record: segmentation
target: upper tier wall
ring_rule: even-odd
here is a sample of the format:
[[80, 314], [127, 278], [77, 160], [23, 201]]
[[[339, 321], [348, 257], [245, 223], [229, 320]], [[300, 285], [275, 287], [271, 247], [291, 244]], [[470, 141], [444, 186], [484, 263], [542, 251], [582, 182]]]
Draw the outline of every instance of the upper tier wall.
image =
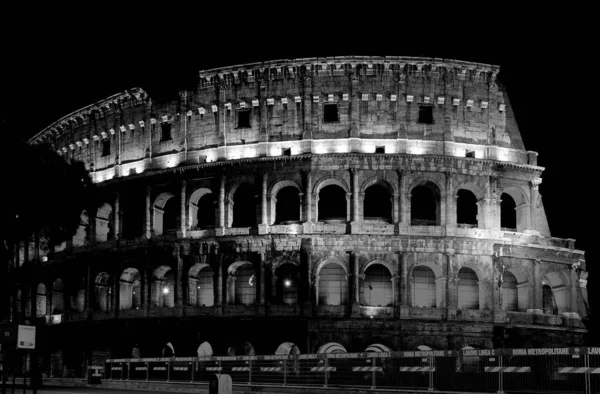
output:
[[[145, 159], [184, 153], [185, 159], [203, 157], [208, 160], [240, 158], [247, 149], [250, 156], [281, 154], [282, 149], [291, 148], [291, 154], [323, 152], [313, 150], [315, 140], [359, 138], [359, 150], [367, 153], [379, 146], [385, 146], [385, 153], [440, 154], [463, 156], [472, 150], [476, 157], [535, 165], [526, 153], [506, 93], [496, 82], [497, 66], [455, 61], [439, 61], [434, 59], [350, 57], [278, 61], [212, 70], [201, 72], [197, 90], [180, 93], [179, 100], [155, 104], [142, 89], [134, 89], [89, 106], [60, 120], [33, 138], [32, 142], [47, 141], [67, 157], [85, 162], [91, 170], [100, 170]], [[233, 155], [217, 147], [260, 144], [261, 147], [234, 150]], [[333, 119], [325, 119], [326, 105], [332, 105]], [[180, 164], [178, 160], [163, 160], [166, 166]], [[239, 115], [247, 110], [247, 122]], [[298, 144], [307, 146], [294, 149]]]

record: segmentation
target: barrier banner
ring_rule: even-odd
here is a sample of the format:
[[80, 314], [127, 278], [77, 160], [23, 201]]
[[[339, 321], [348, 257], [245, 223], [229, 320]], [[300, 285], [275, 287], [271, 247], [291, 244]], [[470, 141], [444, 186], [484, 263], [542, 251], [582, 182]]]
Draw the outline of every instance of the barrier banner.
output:
[[174, 361], [169, 364], [171, 368], [169, 381], [188, 381], [188, 382], [192, 380], [192, 376], [193, 362], [189, 361]]
[[169, 367], [169, 363], [164, 361], [157, 362], [149, 362], [149, 380], [158, 381], [165, 381], [168, 379]]
[[130, 363], [130, 380], [146, 380], [147, 378], [148, 367], [146, 362], [135, 361]]

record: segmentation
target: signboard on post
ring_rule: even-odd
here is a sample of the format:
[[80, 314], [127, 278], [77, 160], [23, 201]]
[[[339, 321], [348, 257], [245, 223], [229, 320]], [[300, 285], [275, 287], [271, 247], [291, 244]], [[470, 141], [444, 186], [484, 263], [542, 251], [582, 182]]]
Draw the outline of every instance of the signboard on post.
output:
[[17, 349], [35, 349], [36, 326], [18, 325], [17, 342]]

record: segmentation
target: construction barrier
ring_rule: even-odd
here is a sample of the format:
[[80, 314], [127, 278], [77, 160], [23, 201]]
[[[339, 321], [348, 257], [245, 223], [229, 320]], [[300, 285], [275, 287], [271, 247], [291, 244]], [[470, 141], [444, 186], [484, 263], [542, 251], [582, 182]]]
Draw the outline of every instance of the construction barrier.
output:
[[357, 388], [412, 389], [467, 392], [498, 392], [581, 393], [590, 394], [600, 392], [600, 348], [546, 348], [542, 349], [475, 349], [456, 351], [406, 351], [375, 353], [358, 353], [258, 356], [227, 356], [184, 358], [107, 359], [104, 369], [105, 379], [112, 380], [204, 382], [216, 374], [228, 374], [235, 384], [281, 386], [289, 385], [312, 387], [340, 387]]

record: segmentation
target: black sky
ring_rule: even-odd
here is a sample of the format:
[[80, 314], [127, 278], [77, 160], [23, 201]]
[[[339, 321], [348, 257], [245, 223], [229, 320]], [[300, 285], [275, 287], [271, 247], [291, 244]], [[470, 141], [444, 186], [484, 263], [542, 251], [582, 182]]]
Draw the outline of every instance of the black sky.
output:
[[582, 116], [578, 95], [584, 83], [579, 73], [588, 70], [580, 60], [587, 54], [580, 48], [587, 36], [565, 24], [570, 15], [559, 10], [549, 15], [546, 11], [524, 16], [523, 10], [471, 9], [469, 15], [461, 10], [432, 19], [429, 14], [391, 7], [362, 5], [335, 12], [297, 3], [260, 4], [251, 2], [240, 8], [223, 3], [194, 9], [185, 6], [154, 8], [146, 6], [128, 10], [103, 4], [85, 9], [49, 9], [23, 10], [2, 15], [3, 66], [2, 79], [2, 116], [11, 126], [10, 132], [26, 137], [36, 134], [46, 126], [73, 111], [113, 94], [138, 86], [148, 91], [154, 100], [176, 96], [179, 89], [195, 87], [198, 70], [244, 63], [286, 58], [357, 55], [376, 56], [423, 56], [499, 64], [502, 68], [499, 78], [506, 87], [527, 149], [539, 152], [538, 164], [545, 167], [541, 191], [553, 236], [578, 239], [577, 248], [590, 249], [593, 235], [589, 230], [592, 216], [590, 193], [590, 153], [594, 146], [589, 123]]

